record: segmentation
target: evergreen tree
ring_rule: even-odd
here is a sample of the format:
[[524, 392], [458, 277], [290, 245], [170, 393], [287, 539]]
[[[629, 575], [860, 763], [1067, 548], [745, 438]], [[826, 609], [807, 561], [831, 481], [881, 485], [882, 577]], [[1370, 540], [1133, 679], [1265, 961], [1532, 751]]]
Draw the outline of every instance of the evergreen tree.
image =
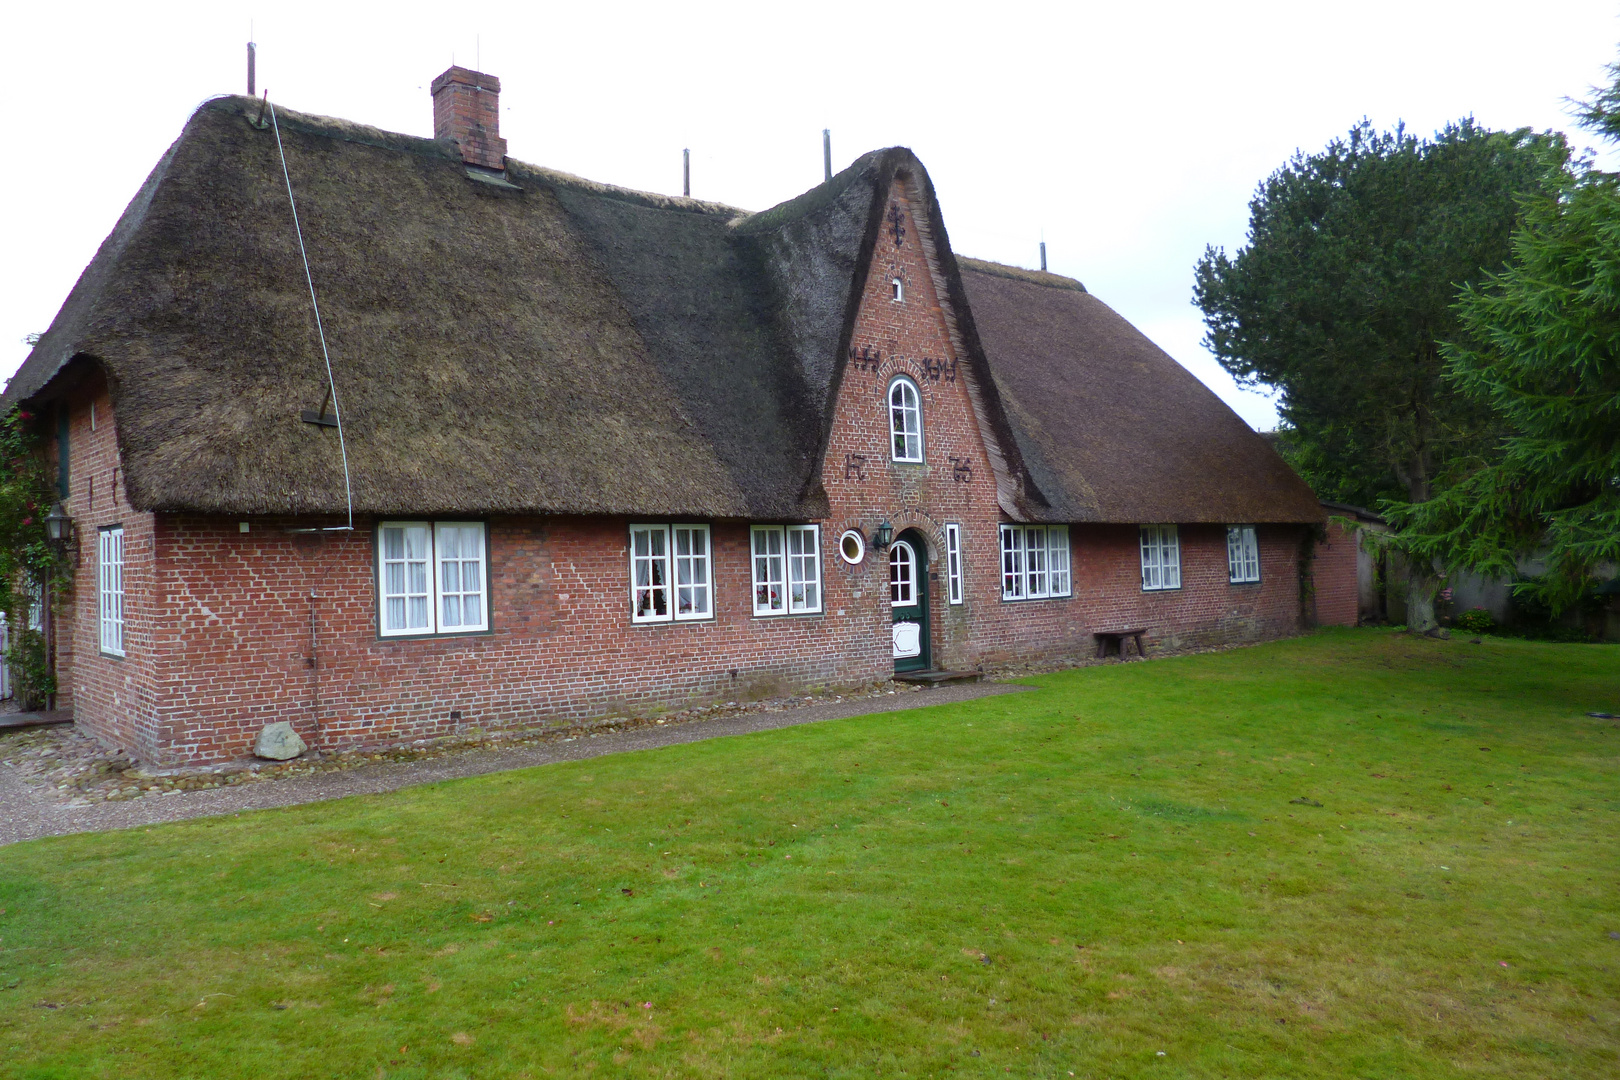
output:
[[[1556, 191], [1528, 199], [1509, 267], [1464, 290], [1456, 309], [1463, 333], [1444, 349], [1447, 381], [1466, 399], [1493, 410], [1504, 436], [1470, 473], [1426, 502], [1410, 501], [1386, 508], [1404, 548], [1421, 557], [1492, 576], [1515, 576], [1522, 560], [1534, 556], [1545, 565], [1545, 574], [1520, 585], [1521, 594], [1557, 612], [1580, 600], [1603, 577], [1614, 578], [1620, 557], [1620, 175], [1588, 167], [1575, 170]], [[1620, 64], [1611, 66], [1612, 84], [1579, 110], [1583, 127], [1620, 142]]]

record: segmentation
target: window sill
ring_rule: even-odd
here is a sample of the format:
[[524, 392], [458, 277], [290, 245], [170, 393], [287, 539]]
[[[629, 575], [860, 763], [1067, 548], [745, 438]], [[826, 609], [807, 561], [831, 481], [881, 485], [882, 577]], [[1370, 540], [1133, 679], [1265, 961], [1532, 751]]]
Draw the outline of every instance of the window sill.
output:
[[670, 619], [632, 620], [630, 624], [631, 628], [654, 628], [689, 625], [703, 625], [717, 623], [717, 616], [711, 615], [696, 618]]
[[[1005, 603], [1022, 603], [1073, 599], [1073, 592], [1065, 594], [1056, 594], [1044, 596], [1022, 597], [1014, 597], [1003, 595], [1000, 600]], [[963, 601], [952, 602], [951, 606], [961, 606]]]
[[482, 630], [392, 635], [375, 634], [375, 640], [380, 643], [452, 640], [492, 636], [494, 632], [491, 628]]

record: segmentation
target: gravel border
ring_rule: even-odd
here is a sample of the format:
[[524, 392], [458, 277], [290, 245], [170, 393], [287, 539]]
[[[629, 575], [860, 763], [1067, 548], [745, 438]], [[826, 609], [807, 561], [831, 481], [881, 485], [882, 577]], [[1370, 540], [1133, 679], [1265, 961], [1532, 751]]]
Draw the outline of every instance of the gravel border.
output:
[[612, 731], [580, 734], [524, 746], [474, 748], [415, 761], [383, 762], [338, 771], [305, 773], [267, 782], [194, 790], [178, 790], [125, 801], [75, 805], [60, 802], [52, 789], [28, 782], [10, 762], [0, 761], [0, 846], [41, 837], [128, 828], [245, 811], [297, 805], [362, 794], [375, 794], [421, 784], [618, 753], [638, 751], [831, 720], [953, 703], [1031, 689], [1021, 685], [982, 682], [950, 685], [882, 698], [861, 697], [776, 711], [753, 711], [657, 726], [649, 724]]

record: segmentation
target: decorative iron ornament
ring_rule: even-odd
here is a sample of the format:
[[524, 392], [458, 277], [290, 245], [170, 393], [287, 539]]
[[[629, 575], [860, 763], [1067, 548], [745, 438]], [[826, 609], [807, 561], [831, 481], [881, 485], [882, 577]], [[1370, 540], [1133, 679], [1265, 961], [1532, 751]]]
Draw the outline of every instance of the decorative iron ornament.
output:
[[951, 462], [953, 469], [953, 481], [960, 483], [967, 483], [973, 481], [973, 472], [970, 458], [952, 456], [947, 459]]
[[937, 383], [943, 377], [946, 382], [952, 383], [956, 382], [957, 368], [957, 363], [956, 359], [946, 360], [923, 357], [920, 361], [925, 377]]
[[859, 481], [866, 481], [866, 464], [868, 460], [866, 455], [847, 453], [846, 458], [844, 478], [848, 481], [852, 476]]
[[890, 223], [890, 229], [896, 247], [902, 246], [906, 231], [904, 224], [904, 215], [897, 204], [891, 204], [891, 208], [887, 216]]
[[852, 345], [848, 353], [850, 362], [854, 365], [857, 370], [877, 372], [880, 368], [882, 360], [881, 351], [868, 346], [863, 346], [858, 350]]

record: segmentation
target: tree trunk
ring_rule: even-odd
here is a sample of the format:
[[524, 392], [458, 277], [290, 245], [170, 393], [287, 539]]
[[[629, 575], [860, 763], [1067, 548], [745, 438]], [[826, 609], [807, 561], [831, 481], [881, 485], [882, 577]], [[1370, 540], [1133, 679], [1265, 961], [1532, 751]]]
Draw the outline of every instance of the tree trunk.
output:
[[1415, 562], [1409, 569], [1406, 594], [1408, 631], [1414, 634], [1430, 634], [1439, 628], [1434, 612], [1435, 600], [1441, 585], [1440, 581], [1427, 566]]

